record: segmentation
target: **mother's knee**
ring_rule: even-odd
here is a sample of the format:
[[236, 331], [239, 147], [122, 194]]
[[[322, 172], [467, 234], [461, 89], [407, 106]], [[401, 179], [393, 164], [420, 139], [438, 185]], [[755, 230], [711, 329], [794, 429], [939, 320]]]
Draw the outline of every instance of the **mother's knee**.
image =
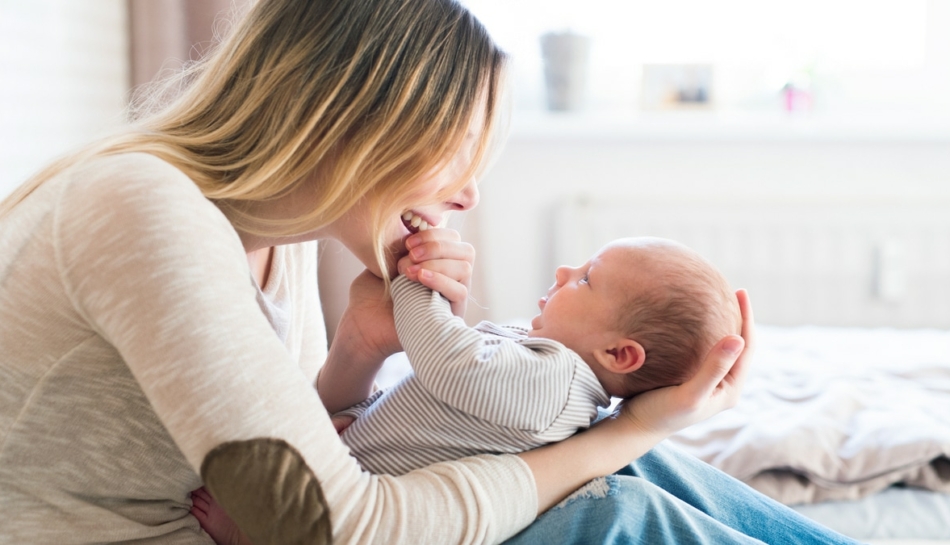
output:
[[594, 479], [567, 497], [549, 511], [553, 512], [564, 509], [573, 510], [591, 509], [604, 514], [612, 513], [618, 515], [633, 513], [640, 513], [654, 509], [662, 505], [666, 500], [667, 495], [662, 489], [643, 479], [631, 476], [617, 475], [610, 475], [605, 477]]

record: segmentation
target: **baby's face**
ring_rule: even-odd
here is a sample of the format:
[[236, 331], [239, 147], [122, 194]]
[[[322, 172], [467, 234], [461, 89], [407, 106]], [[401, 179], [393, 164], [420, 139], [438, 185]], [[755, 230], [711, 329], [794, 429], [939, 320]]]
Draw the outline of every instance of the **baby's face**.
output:
[[651, 277], [642, 265], [650, 250], [641, 239], [621, 239], [605, 246], [586, 263], [578, 267], [559, 266], [555, 274], [555, 283], [539, 301], [540, 314], [533, 318], [529, 336], [553, 339], [582, 355], [586, 352], [604, 346], [603, 341], [617, 332], [618, 313], [626, 301], [635, 296], [642, 290], [650, 289]]

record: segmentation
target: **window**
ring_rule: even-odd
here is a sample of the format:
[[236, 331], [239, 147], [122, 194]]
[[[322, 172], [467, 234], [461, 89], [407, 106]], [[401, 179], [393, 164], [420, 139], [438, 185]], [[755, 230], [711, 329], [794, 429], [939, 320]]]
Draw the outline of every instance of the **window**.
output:
[[585, 2], [558, 0], [463, 0], [514, 59], [515, 106], [522, 110], [542, 109], [544, 91], [539, 37], [546, 32], [568, 29], [591, 37], [586, 104], [590, 110], [638, 110], [640, 102], [644, 64], [709, 64], [713, 70], [713, 94], [716, 110], [762, 110], [782, 107], [779, 96], [785, 84], [794, 83], [814, 95], [814, 109], [827, 112], [866, 110], [940, 109], [950, 112], [946, 97], [950, 88], [950, 39], [940, 30], [950, 25], [950, 6], [940, 0], [592, 0]]
[[56, 157], [88, 142], [123, 123], [129, 78], [126, 4], [125, 0], [102, 0], [78, 2], [73, 0], [0, 0], [0, 106], [0, 198], [4, 197], [31, 174]]

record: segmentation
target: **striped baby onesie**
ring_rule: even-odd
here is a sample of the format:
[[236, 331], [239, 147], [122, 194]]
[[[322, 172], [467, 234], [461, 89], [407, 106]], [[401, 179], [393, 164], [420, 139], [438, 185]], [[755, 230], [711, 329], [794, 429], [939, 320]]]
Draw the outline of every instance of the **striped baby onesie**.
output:
[[481, 322], [473, 329], [451, 313], [449, 302], [439, 294], [401, 275], [391, 283], [397, 333], [414, 372], [390, 389], [378, 392], [362, 403], [336, 414], [358, 417], [342, 434], [343, 441], [366, 470], [379, 474], [400, 475], [435, 462], [488, 453], [516, 453], [561, 440], [590, 425], [600, 407], [608, 406], [611, 399], [587, 364], [577, 354], [554, 340], [528, 337], [526, 329]]

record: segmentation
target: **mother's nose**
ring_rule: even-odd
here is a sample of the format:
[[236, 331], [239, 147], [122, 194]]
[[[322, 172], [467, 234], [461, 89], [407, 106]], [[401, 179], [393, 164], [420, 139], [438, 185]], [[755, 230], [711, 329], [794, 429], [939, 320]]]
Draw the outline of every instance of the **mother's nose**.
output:
[[460, 191], [450, 197], [449, 203], [454, 210], [469, 210], [477, 206], [480, 197], [476, 180], [473, 176], [469, 181]]

